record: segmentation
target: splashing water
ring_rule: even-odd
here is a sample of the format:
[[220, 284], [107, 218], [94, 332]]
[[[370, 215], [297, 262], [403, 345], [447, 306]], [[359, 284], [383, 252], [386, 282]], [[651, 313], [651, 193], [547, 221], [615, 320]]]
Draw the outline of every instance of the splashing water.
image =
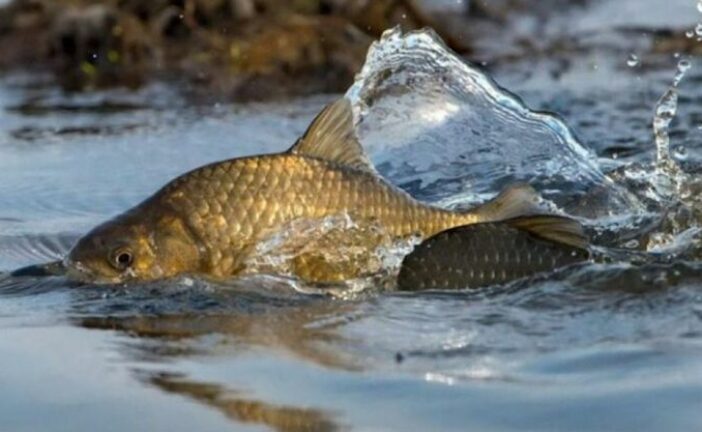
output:
[[[257, 245], [252, 255], [245, 264], [245, 274], [265, 274], [286, 275], [292, 283], [291, 287], [300, 292], [316, 292], [316, 288], [294, 280], [295, 276], [302, 276], [300, 264], [307, 266], [313, 263], [322, 264], [339, 275], [345, 275], [335, 282], [327, 284], [323, 290], [326, 294], [341, 296], [349, 296], [370, 288], [394, 288], [396, 279], [402, 260], [420, 240], [420, 237], [395, 238], [379, 225], [358, 225], [347, 215], [326, 217], [321, 219], [304, 219], [291, 222], [287, 227], [272, 234]], [[336, 246], [342, 243], [346, 246], [342, 248]], [[364, 270], [360, 273], [355, 270], [359, 268]]]
[[[502, 88], [478, 68], [466, 62], [450, 51], [432, 31], [402, 33], [398, 28], [388, 31], [370, 47], [365, 65], [346, 95], [354, 105], [359, 137], [381, 173], [417, 198], [449, 207], [465, 207], [483, 201], [511, 182], [529, 182], [549, 201], [570, 214], [586, 218], [595, 240], [611, 246], [622, 246], [634, 237], [643, 239], [637, 243], [642, 250], [657, 251], [682, 243], [692, 245], [690, 232], [702, 223], [693, 191], [700, 188], [683, 171], [677, 161], [686, 158], [686, 149], [678, 145], [671, 150], [669, 129], [677, 110], [678, 88], [692, 64], [688, 58], [679, 58], [673, 82], [656, 106], [653, 127], [657, 153], [653, 166], [639, 164], [622, 166], [620, 172], [604, 175], [594, 155], [578, 141], [575, 135], [558, 116], [530, 110], [517, 96]], [[634, 67], [642, 61], [637, 55], [628, 58], [629, 66]], [[619, 236], [624, 229], [632, 236]]]
[[557, 205], [565, 205], [577, 198], [593, 194], [597, 196], [596, 203], [591, 200], [587, 208], [591, 216], [628, 209], [636, 205], [632, 196], [605, 177], [597, 164], [595, 156], [579, 142], [561, 119], [551, 114], [532, 111], [515, 95], [500, 87], [488, 76], [450, 51], [430, 29], [404, 34], [397, 28], [385, 32], [380, 40], [371, 46], [364, 67], [347, 93], [354, 106], [361, 141], [382, 173], [392, 181], [419, 198], [450, 206], [470, 204], [482, 201], [510, 183], [528, 182]]
[[677, 146], [671, 155], [669, 128], [677, 112], [679, 95], [679, 86], [685, 75], [691, 67], [690, 59], [680, 59], [677, 65], [677, 70], [672, 83], [658, 102], [653, 121], [653, 129], [656, 147], [656, 155], [654, 184], [661, 203], [664, 207], [665, 215], [661, 229], [650, 236], [646, 250], [659, 252], [675, 247], [683, 238], [690, 245], [700, 242], [696, 237], [700, 231], [699, 227], [702, 223], [700, 212], [700, 204], [694, 191], [700, 188], [699, 182], [683, 171], [677, 161], [673, 158], [673, 154], [680, 160], [685, 159], [687, 151], [685, 147], [681, 145]]
[[676, 114], [678, 102], [678, 86], [691, 66], [689, 60], [683, 59], [678, 62], [677, 71], [672, 84], [663, 95], [657, 104], [653, 121], [653, 128], [657, 154], [656, 164], [657, 184], [663, 197], [679, 196], [685, 176], [677, 163], [672, 157], [670, 149], [669, 127]]
[[628, 59], [627, 60], [627, 65], [630, 67], [635, 67], [640, 65], [640, 61], [639, 57], [635, 54], [631, 53], [633, 54], [630, 54]]

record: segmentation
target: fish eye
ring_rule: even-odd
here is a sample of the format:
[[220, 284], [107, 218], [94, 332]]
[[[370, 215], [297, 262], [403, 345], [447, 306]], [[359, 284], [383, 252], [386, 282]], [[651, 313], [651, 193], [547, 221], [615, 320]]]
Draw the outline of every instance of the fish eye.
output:
[[125, 270], [132, 265], [134, 257], [133, 253], [129, 249], [125, 248], [119, 248], [112, 252], [111, 264], [118, 270]]

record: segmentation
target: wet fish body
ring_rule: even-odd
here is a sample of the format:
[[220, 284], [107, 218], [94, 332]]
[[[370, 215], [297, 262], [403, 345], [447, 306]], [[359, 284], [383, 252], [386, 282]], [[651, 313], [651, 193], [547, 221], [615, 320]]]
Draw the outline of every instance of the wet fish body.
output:
[[[456, 226], [499, 220], [534, 212], [534, 194], [530, 189], [517, 187], [509, 189], [492, 201], [472, 211], [454, 212], [421, 203], [385, 181], [375, 172], [355, 136], [349, 101], [342, 99], [328, 107], [314, 120], [306, 133], [288, 152], [236, 159], [210, 164], [179, 177], [132, 210], [94, 229], [78, 242], [66, 259], [70, 276], [96, 282], [123, 282], [131, 280], [153, 280], [185, 273], [202, 274], [217, 278], [228, 278], [252, 270], [248, 266], [262, 242], [298, 221], [320, 221], [330, 217], [347, 216], [357, 228], [354, 236], [336, 235], [325, 247], [342, 251], [351, 243], [365, 252], [352, 257], [330, 260], [324, 250], [309, 255], [290, 250], [294, 275], [309, 282], [334, 282], [361, 276], [372, 252], [392, 240], [416, 236], [422, 239]], [[552, 241], [585, 243], [578, 224], [570, 224], [574, 236], [565, 236], [544, 226], [540, 228], [544, 237]], [[297, 239], [296, 245], [317, 241], [313, 230], [309, 238]]]
[[[558, 225], [560, 216], [542, 216], [523, 219], [521, 218], [495, 223], [482, 223], [453, 228], [436, 234], [415, 247], [413, 251], [404, 258], [398, 277], [398, 289], [409, 291], [433, 289], [456, 289], [477, 288], [504, 283], [588, 260], [590, 254], [586, 249], [545, 239], [529, 231], [529, 225], [541, 224]], [[566, 218], [564, 223], [571, 223]]]
[[347, 214], [357, 224], [380, 224], [391, 237], [405, 237], [415, 234], [424, 235], [437, 232], [447, 227], [478, 221], [478, 215], [454, 213], [423, 205], [397, 190], [370, 173], [348, 170], [325, 161], [288, 154], [242, 159], [217, 164], [197, 171], [177, 181], [154, 200], [158, 208], [170, 208], [185, 221], [201, 246], [206, 250], [203, 271], [216, 276], [224, 277], [240, 272], [256, 244], [272, 233], [296, 220], [321, 220], [329, 216]]

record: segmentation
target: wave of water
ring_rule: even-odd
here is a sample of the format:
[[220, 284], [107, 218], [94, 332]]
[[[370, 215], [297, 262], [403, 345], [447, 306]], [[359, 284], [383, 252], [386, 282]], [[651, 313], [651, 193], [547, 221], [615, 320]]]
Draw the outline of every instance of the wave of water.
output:
[[419, 198], [448, 205], [464, 205], [479, 202], [513, 182], [527, 182], [557, 204], [572, 207], [574, 201], [589, 201], [581, 209], [589, 218], [625, 211], [637, 206], [637, 201], [629, 192], [610, 181], [600, 169], [594, 154], [579, 142], [570, 128], [556, 114], [531, 111], [517, 96], [502, 88], [476, 66], [466, 62], [448, 49], [433, 31], [426, 30], [404, 34], [398, 29], [386, 31], [371, 47], [364, 66], [346, 95], [354, 102], [360, 139], [383, 174]]

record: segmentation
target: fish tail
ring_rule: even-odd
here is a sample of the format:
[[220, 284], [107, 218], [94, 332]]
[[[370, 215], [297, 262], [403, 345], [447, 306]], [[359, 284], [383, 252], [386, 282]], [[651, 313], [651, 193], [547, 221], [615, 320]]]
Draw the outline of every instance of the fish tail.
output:
[[475, 219], [482, 222], [500, 221], [534, 214], [544, 213], [544, 211], [539, 205], [541, 199], [537, 192], [529, 185], [521, 183], [512, 185], [506, 188], [491, 200], [468, 212]]
[[519, 230], [527, 232], [537, 237], [559, 244], [585, 250], [589, 247], [589, 241], [580, 222], [570, 217], [555, 215], [542, 214], [538, 215], [517, 217], [503, 222]]
[[529, 184], [516, 184], [508, 187], [491, 200], [469, 212], [477, 222], [503, 222], [517, 229], [528, 232], [544, 239], [580, 248], [586, 248], [588, 244], [582, 225], [576, 220], [571, 218], [547, 213], [540, 205], [541, 197]]

